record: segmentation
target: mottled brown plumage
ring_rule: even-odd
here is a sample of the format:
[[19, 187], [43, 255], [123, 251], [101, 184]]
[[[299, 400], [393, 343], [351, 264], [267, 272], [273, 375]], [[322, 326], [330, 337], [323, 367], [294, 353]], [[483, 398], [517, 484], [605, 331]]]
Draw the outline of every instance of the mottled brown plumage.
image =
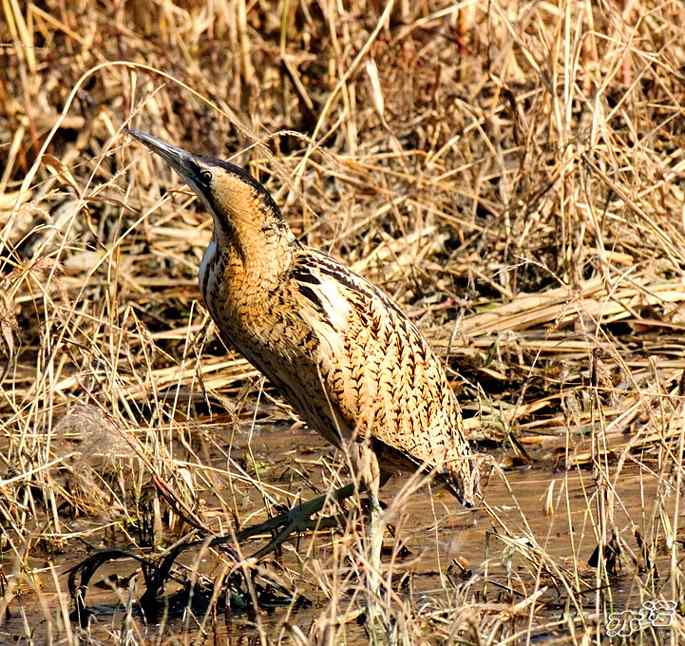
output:
[[[472, 504], [479, 480], [464, 433], [460, 411], [441, 364], [418, 329], [387, 294], [328, 255], [298, 243], [267, 191], [243, 170], [227, 162], [193, 155], [136, 130], [130, 133], [165, 159], [201, 197], [214, 220], [214, 234], [200, 267], [200, 284], [204, 301], [223, 338], [259, 369], [282, 393], [308, 425], [337, 446], [349, 450], [372, 480], [374, 469], [381, 483], [399, 471], [413, 472], [420, 468], [435, 474], [463, 503]], [[379, 463], [369, 467], [368, 459]]]

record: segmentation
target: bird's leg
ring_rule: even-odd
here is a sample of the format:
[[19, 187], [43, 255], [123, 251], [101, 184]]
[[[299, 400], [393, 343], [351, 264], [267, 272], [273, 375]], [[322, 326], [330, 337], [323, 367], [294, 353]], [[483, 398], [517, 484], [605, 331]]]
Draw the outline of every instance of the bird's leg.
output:
[[368, 530], [368, 560], [369, 570], [367, 574], [367, 617], [366, 621], [370, 644], [386, 644], [387, 628], [383, 619], [383, 611], [380, 603], [382, 571], [381, 558], [385, 523], [381, 506], [378, 498], [381, 479], [378, 461], [375, 453], [368, 444], [358, 445], [359, 451], [357, 462], [361, 480], [367, 491], [370, 515]]
[[257, 525], [245, 529], [237, 534], [237, 541], [241, 542], [253, 536], [281, 529], [269, 543], [253, 554], [253, 558], [260, 558], [274, 550], [279, 546], [292, 534], [318, 528], [338, 526], [338, 518], [330, 517], [312, 520], [311, 516], [321, 510], [327, 502], [340, 502], [352, 496], [355, 490], [355, 484], [350, 484], [301, 504], [286, 512]]

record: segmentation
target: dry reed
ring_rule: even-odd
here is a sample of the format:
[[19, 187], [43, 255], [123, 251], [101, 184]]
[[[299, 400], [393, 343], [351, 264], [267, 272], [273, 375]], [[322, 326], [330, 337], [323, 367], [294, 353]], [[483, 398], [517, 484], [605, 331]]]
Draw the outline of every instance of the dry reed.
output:
[[[391, 643], [586, 644], [606, 640], [612, 612], [660, 599], [678, 604], [669, 629], [642, 622], [629, 638], [639, 644], [685, 640], [682, 518], [685, 368], [685, 211], [684, 202], [685, 8], [679, 0], [521, 1], [302, 3], [168, 1], [113, 3], [4, 0], [0, 25], [0, 355], [3, 369], [0, 408], [1, 639], [24, 643], [232, 643], [244, 632], [260, 643], [363, 643], [364, 517], [356, 503], [346, 511], [341, 531], [324, 530], [260, 564], [251, 559], [252, 543], [221, 549], [204, 538], [234, 532], [269, 513], [345, 481], [344, 460], [293, 422], [292, 412], [249, 364], [220, 342], [199, 300], [196, 271], [211, 232], [209, 219], [170, 173], [121, 134], [128, 122], [186, 147], [245, 163], [275, 193], [289, 223], [304, 242], [330, 251], [394, 295], [444, 355], [474, 438], [501, 464], [480, 511], [455, 511], [453, 501], [396, 484], [386, 494], [396, 539], [387, 549], [381, 596]], [[164, 572], [165, 580], [151, 592], [166, 599], [159, 617], [140, 617], [140, 601], [151, 588], [129, 559], [104, 563], [109, 575], [88, 596], [109, 604], [87, 628], [71, 621], [66, 570], [98, 548], [118, 549], [144, 562], [146, 578], [175, 548], [195, 540]]]

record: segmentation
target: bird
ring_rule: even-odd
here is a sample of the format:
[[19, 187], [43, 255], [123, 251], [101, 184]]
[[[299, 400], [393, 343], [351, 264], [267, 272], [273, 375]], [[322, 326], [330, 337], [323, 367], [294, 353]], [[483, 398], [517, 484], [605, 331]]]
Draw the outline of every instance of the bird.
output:
[[[465, 507], [474, 505], [480, 493], [481, 472], [476, 454], [467, 439], [458, 402], [450, 386], [444, 367], [418, 328], [387, 293], [327, 253], [304, 245], [293, 233], [269, 191], [244, 168], [224, 160], [193, 153], [140, 130], [127, 127], [127, 133], [165, 161], [196, 194], [213, 220], [213, 234], [199, 267], [199, 285], [204, 304], [225, 344], [236, 349], [272, 383], [310, 428], [320, 433], [328, 442], [346, 452], [370, 501], [371, 566], [379, 568], [382, 539], [381, 507], [378, 500], [379, 488], [395, 475], [422, 471], [448, 489]], [[281, 527], [275, 539], [255, 556], [261, 556], [281, 543], [292, 533], [310, 527], [311, 516], [322, 509], [326, 500], [349, 497], [355, 488], [348, 484], [330, 495], [322, 496], [241, 533], [241, 538]]]

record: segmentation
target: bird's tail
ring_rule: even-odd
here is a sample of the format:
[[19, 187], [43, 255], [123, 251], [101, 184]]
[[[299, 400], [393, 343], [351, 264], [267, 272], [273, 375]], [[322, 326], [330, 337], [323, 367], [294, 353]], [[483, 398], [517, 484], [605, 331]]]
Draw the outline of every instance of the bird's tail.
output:
[[445, 469], [437, 473], [436, 480], [442, 484], [466, 507], [474, 507], [482, 496], [482, 491], [486, 486], [494, 465], [490, 456], [476, 454], [463, 457], [446, 465]]

